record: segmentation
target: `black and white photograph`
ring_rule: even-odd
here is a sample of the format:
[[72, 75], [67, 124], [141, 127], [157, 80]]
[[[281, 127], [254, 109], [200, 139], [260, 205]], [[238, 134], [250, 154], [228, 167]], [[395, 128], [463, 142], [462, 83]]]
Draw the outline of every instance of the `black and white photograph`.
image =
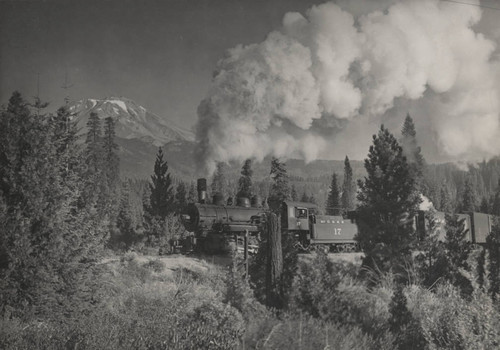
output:
[[282, 349], [289, 350], [375, 350], [500, 349], [500, 0], [0, 0], [0, 349], [13, 350], [217, 350]]

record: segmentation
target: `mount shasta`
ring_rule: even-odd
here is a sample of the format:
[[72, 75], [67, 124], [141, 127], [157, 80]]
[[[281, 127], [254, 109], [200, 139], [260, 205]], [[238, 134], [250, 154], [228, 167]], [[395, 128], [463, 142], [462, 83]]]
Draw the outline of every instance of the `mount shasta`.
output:
[[115, 122], [116, 142], [119, 146], [119, 152], [122, 174], [128, 177], [141, 178], [148, 178], [152, 173], [155, 159], [159, 145], [163, 149], [164, 157], [168, 162], [170, 171], [177, 177], [192, 177], [194, 166], [193, 153], [195, 144], [193, 132], [178, 126], [170, 120], [160, 117], [129, 99], [112, 97], [103, 99], [85, 99], [72, 103], [69, 108], [81, 133], [85, 133], [87, 129], [87, 124], [90, 114], [95, 111], [101, 120], [111, 116]]

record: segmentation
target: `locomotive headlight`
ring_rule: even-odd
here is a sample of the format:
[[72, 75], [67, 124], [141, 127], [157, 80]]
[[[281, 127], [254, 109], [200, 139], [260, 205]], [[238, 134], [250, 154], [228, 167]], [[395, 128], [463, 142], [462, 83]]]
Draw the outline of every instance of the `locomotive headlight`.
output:
[[181, 216], [181, 220], [184, 222], [190, 222], [191, 218], [190, 215], [186, 214], [182, 214]]

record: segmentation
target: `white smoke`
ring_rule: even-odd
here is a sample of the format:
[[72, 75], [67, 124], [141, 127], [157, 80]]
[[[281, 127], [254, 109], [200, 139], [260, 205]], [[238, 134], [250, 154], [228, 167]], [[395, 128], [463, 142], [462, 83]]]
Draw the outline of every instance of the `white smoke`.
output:
[[[385, 8], [364, 14], [355, 9], [353, 15], [332, 2], [313, 7], [304, 15], [297, 13], [285, 13], [282, 28], [269, 34], [264, 42], [231, 49], [218, 64], [211, 89], [198, 108], [198, 156], [211, 170], [216, 162], [254, 158], [261, 160], [268, 155], [303, 158], [308, 161], [328, 155], [333, 144], [340, 154], [351, 154], [358, 127], [380, 124], [398, 101], [416, 101], [415, 124], [424, 130], [438, 150], [448, 156], [464, 159], [495, 155], [500, 148], [499, 111], [498, 66], [491, 58], [495, 48], [494, 42], [475, 32], [472, 27], [481, 19], [481, 8], [474, 6], [466, 6], [434, 0], [410, 0], [396, 3], [388, 2]], [[344, 8], [352, 10], [356, 8], [350, 0]], [[363, 146], [371, 141], [369, 137], [362, 140]], [[367, 127], [359, 136], [365, 137]], [[399, 117], [402, 124], [405, 111]]]

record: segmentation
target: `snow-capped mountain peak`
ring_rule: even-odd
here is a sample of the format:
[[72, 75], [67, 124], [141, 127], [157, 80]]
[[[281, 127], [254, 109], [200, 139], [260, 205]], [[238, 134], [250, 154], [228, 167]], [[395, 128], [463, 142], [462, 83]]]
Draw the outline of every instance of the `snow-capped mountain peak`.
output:
[[96, 112], [102, 120], [111, 116], [116, 122], [115, 127], [116, 135], [121, 138], [128, 139], [140, 139], [144, 141], [152, 143], [156, 146], [160, 146], [172, 141], [194, 141], [194, 134], [190, 131], [180, 127], [168, 120], [160, 117], [144, 108], [133, 101], [122, 97], [112, 97], [103, 99], [86, 99], [75, 102], [70, 107], [71, 112], [75, 114], [78, 127], [84, 132], [86, 131], [86, 125], [91, 112]]

